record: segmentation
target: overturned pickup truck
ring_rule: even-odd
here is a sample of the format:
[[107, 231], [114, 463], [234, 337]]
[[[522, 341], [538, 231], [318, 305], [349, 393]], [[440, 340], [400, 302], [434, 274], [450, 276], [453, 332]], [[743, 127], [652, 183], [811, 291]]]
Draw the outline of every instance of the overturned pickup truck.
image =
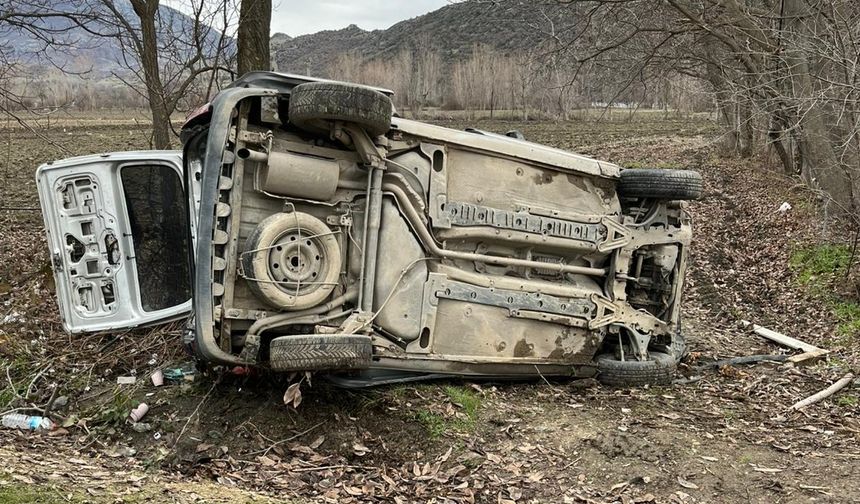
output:
[[191, 316], [185, 343], [202, 359], [214, 364], [267, 366], [276, 371], [321, 370], [350, 386], [436, 376], [461, 375], [509, 378], [536, 376], [596, 376], [604, 383], [623, 386], [668, 382], [685, 349], [680, 329], [681, 297], [691, 238], [690, 222], [681, 202], [700, 196], [702, 180], [696, 172], [673, 170], [622, 170], [618, 166], [510, 137], [477, 130], [457, 131], [396, 117], [388, 90], [261, 71], [244, 76], [191, 117], [182, 130], [184, 152], [149, 151], [82, 157], [46, 164], [36, 171], [64, 327], [71, 332], [116, 330]]

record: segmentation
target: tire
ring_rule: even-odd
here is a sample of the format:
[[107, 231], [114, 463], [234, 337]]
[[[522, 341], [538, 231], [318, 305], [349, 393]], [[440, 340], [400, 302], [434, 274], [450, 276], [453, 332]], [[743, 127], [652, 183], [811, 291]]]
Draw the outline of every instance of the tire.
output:
[[626, 169], [621, 172], [621, 177], [618, 187], [618, 191], [623, 197], [640, 198], [649, 198], [665, 200], [695, 200], [700, 198], [702, 193], [702, 179], [699, 173], [691, 170], [645, 169]]
[[275, 371], [281, 372], [304, 371], [333, 370], [351, 370], [367, 368], [371, 362], [372, 356], [371, 337], [362, 335], [328, 334], [330, 335], [299, 335], [283, 336], [273, 339], [270, 344], [270, 367]]
[[[256, 297], [281, 310], [290, 311], [306, 309], [319, 304], [329, 297], [339, 280], [341, 261], [340, 247], [330, 228], [319, 219], [303, 212], [291, 212], [274, 214], [261, 221], [247, 239], [244, 250], [241, 256], [243, 272], [250, 290]], [[307, 237], [308, 247], [313, 247], [315, 257], [308, 257], [307, 261], [316, 261], [317, 269], [304, 285], [297, 291], [295, 287], [286, 283], [287, 279], [275, 278], [269, 266], [269, 251], [281, 250], [279, 239], [300, 229], [300, 235]], [[306, 252], [304, 245], [298, 245], [300, 252]]]
[[659, 352], [649, 352], [649, 360], [645, 361], [619, 361], [614, 354], [601, 354], [596, 357], [598, 368], [598, 381], [604, 385], [616, 387], [638, 387], [646, 385], [670, 385], [677, 365], [674, 356]]
[[292, 89], [289, 104], [289, 121], [299, 128], [314, 133], [323, 133], [328, 131], [327, 127], [320, 122], [339, 121], [354, 123], [364, 128], [373, 137], [383, 135], [390, 129], [393, 110], [391, 99], [379, 92], [363, 86], [341, 83], [315, 82], [298, 85]]

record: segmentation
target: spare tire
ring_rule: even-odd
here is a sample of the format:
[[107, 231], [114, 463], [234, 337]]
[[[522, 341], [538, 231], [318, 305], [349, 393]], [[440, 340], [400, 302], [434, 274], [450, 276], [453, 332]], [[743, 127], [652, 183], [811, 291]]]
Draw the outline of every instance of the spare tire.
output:
[[275, 213], [258, 223], [247, 239], [241, 258], [242, 272], [249, 289], [257, 298], [283, 311], [297, 311], [317, 306], [330, 296], [339, 279], [341, 268], [341, 249], [330, 228], [318, 218], [303, 212]]
[[670, 385], [677, 365], [674, 356], [665, 353], [649, 351], [649, 360], [643, 361], [631, 360], [621, 361], [613, 354], [609, 353], [598, 355], [595, 359], [597, 363], [599, 373], [597, 378], [599, 382], [605, 385], [617, 387], [638, 387], [646, 385]]
[[367, 87], [351, 84], [332, 82], [313, 82], [298, 85], [291, 90], [289, 105], [289, 121], [300, 129], [315, 133], [323, 133], [329, 130], [325, 123], [331, 121], [340, 121], [354, 123], [362, 127], [372, 136], [382, 135], [390, 129], [393, 110], [392, 101], [382, 93]]
[[618, 187], [619, 194], [624, 197], [649, 198], [667, 200], [696, 200], [702, 195], [702, 177], [698, 172], [687, 170], [655, 169], [626, 169], [621, 172], [621, 177]]
[[281, 372], [298, 371], [339, 370], [350, 370], [367, 368], [371, 362], [372, 356], [371, 337], [364, 335], [342, 334], [329, 334], [327, 335], [291, 335], [274, 338], [270, 344], [270, 355], [269, 360], [272, 370]]

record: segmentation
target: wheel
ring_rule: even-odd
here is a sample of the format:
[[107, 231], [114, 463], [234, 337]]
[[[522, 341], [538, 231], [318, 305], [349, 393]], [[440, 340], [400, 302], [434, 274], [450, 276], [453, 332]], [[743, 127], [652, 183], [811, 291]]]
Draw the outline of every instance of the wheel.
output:
[[298, 85], [292, 89], [289, 102], [289, 120], [297, 127], [315, 133], [327, 132], [329, 128], [324, 122], [339, 121], [355, 123], [362, 127], [372, 136], [384, 135], [390, 128], [393, 109], [390, 98], [377, 91], [363, 86], [341, 83], [315, 82]]
[[647, 385], [666, 385], [671, 384], [673, 375], [677, 365], [674, 356], [659, 352], [649, 352], [649, 359], [645, 361], [629, 360], [621, 361], [613, 354], [608, 353], [599, 355], [595, 359], [598, 366], [598, 381], [605, 385], [619, 387], [637, 387]]
[[303, 212], [275, 213], [260, 222], [248, 238], [241, 256], [243, 274], [252, 293], [258, 298], [279, 309], [288, 311], [305, 309], [319, 304], [327, 298], [338, 283], [341, 266], [340, 246], [329, 227], [319, 219]]
[[351, 370], [367, 368], [371, 362], [372, 354], [371, 337], [362, 335], [328, 334], [330, 335], [297, 335], [283, 336], [273, 339], [270, 344], [270, 367], [277, 371]]
[[621, 172], [621, 177], [618, 187], [618, 191], [623, 197], [650, 198], [668, 200], [696, 200], [702, 195], [702, 178], [698, 172], [687, 170], [641, 169], [626, 169]]

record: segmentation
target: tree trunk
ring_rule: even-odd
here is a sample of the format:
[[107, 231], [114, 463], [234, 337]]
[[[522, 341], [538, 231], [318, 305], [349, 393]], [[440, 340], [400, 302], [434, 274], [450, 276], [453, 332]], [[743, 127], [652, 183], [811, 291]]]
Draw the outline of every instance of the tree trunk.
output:
[[783, 171], [787, 175], [791, 175], [795, 174], [794, 167], [793, 158], [790, 153], [783, 138], [782, 131], [772, 126], [768, 133], [769, 142], [775, 151], [780, 161]]
[[754, 146], [754, 131], [752, 123], [752, 103], [745, 95], [739, 98], [737, 119], [738, 117], [739, 145], [739, 153], [741, 158], [748, 158], [752, 157]]
[[238, 74], [242, 75], [248, 72], [258, 70], [267, 71], [271, 69], [270, 48], [270, 30], [272, 7], [272, 0], [241, 0], [239, 23], [237, 37], [237, 58]]
[[164, 88], [161, 80], [158, 56], [158, 34], [155, 18], [159, 8], [159, 0], [131, 0], [132, 7], [140, 22], [140, 62], [144, 73], [144, 77], [147, 90], [147, 99], [151, 109], [153, 133], [152, 145], [156, 149], [171, 149], [169, 114], [164, 98]]
[[706, 77], [714, 91], [714, 99], [717, 111], [727, 130], [722, 142], [722, 150], [726, 153], [734, 153], [738, 148], [740, 141], [740, 133], [736, 123], [736, 116], [732, 102], [732, 97], [725, 84], [725, 79], [720, 69], [720, 59], [714, 48], [717, 46], [717, 41], [709, 36], [705, 38], [706, 56]]
[[800, 128], [800, 140], [798, 145], [801, 155], [801, 175], [812, 186], [820, 189], [829, 195], [835, 203], [834, 213], [840, 214], [850, 210], [853, 204], [853, 182], [848, 174], [840, 165], [830, 140], [827, 124], [832, 118], [827, 118], [827, 111], [816, 97], [810, 70], [809, 57], [804, 48], [811, 38], [807, 24], [810, 13], [807, 6], [803, 0], [785, 0], [785, 14], [790, 40], [785, 55], [785, 59], [792, 84]]

